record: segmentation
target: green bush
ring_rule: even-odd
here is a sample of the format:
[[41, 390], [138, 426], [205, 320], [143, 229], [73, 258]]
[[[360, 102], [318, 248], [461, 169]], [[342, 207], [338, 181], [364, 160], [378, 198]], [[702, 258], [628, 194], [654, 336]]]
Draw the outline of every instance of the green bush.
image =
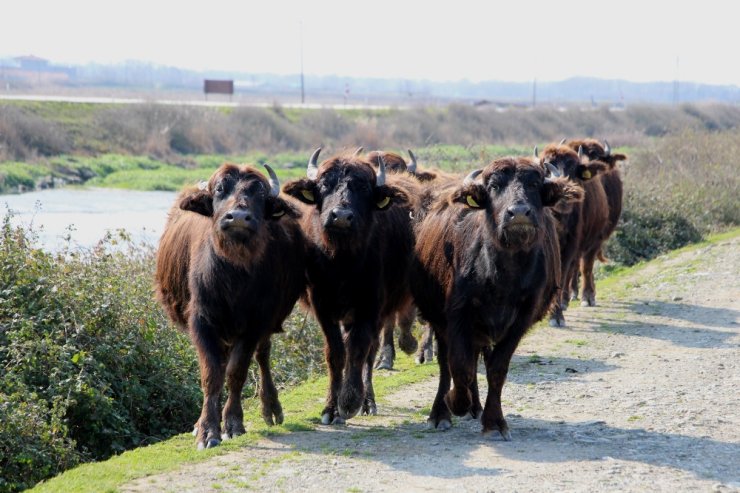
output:
[[36, 395], [30, 392], [20, 392], [10, 395], [0, 392], [0, 492], [15, 492], [31, 487], [37, 482], [61, 472], [77, 464], [81, 457], [74, 447], [74, 442], [67, 437], [67, 431], [60, 408], [38, 399]]
[[[124, 237], [108, 237], [90, 251], [65, 250], [54, 255], [32, 247], [34, 239], [27, 231], [13, 227], [6, 216], [0, 235], [0, 368], [0, 393], [9, 396], [16, 406], [38, 410], [25, 421], [3, 421], [0, 435], [5, 436], [15, 427], [32, 426], [34, 421], [41, 421], [56, 432], [34, 442], [19, 440], [5, 444], [10, 449], [4, 454], [20, 474], [4, 480], [15, 485], [43, 470], [44, 476], [57, 471], [48, 464], [71, 463], [67, 458], [79, 456], [82, 460], [100, 459], [133, 447], [157, 441], [188, 429], [198, 417], [201, 397], [198, 381], [198, 369], [190, 341], [168, 324], [152, 296], [152, 251], [133, 245]], [[35, 433], [31, 427], [21, 433]]]
[[638, 204], [634, 201], [628, 201], [621, 217], [621, 224], [606, 244], [605, 253], [610, 260], [623, 265], [633, 265], [641, 261], [652, 259], [663, 253], [701, 240], [702, 236], [698, 229], [685, 217], [676, 212], [658, 206], [646, 207]]
[[[154, 251], [149, 246], [133, 244], [124, 231], [106, 236], [95, 248], [80, 251], [67, 247], [54, 254], [36, 248], [34, 232], [13, 226], [8, 213], [0, 228], [0, 411], [0, 491], [18, 491], [81, 461], [96, 460], [191, 429], [199, 414], [202, 400], [197, 359], [189, 338], [171, 325], [153, 296]], [[322, 335], [315, 322], [297, 308], [284, 324], [285, 333], [273, 338], [273, 370], [276, 383], [281, 388], [323, 372]], [[257, 366], [253, 365], [244, 395], [247, 399], [255, 395]]]

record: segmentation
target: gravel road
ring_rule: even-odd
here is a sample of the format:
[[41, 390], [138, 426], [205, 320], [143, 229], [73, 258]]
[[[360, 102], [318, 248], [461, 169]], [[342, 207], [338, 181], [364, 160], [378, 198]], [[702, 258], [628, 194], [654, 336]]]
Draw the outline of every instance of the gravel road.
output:
[[[566, 312], [568, 328], [538, 327], [527, 336], [515, 354], [503, 395], [503, 406], [514, 441], [481, 436], [479, 422], [455, 421], [449, 432], [428, 431], [424, 422], [436, 390], [436, 378], [401, 390], [394, 395], [380, 396], [379, 416], [352, 419], [347, 426], [325, 427], [264, 439], [256, 446], [167, 473], [140, 479], [124, 486], [123, 491], [207, 492], [212, 491], [478, 491], [482, 492], [603, 491], [740, 491], [740, 236], [714, 245], [664, 258], [597, 293], [597, 308], [573, 307]], [[482, 395], [486, 387], [483, 373], [479, 373]]]

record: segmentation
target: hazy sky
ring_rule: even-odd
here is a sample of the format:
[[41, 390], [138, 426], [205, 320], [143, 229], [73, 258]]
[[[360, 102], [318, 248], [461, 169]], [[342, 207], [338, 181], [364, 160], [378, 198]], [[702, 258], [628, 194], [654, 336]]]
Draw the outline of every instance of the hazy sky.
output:
[[673, 1], [655, 0], [621, 0], [612, 2], [577, 0], [515, 1], [483, 0], [429, 1], [379, 0], [359, 2], [348, 0], [210, 0], [197, 2], [190, 0], [1, 0], [0, 57], [33, 54], [59, 63], [116, 62], [134, 59], [199, 70], [228, 70], [248, 72], [300, 73], [302, 44], [304, 73], [442, 80], [460, 80], [551, 81], [580, 75], [637, 81], [674, 80], [740, 85], [740, 24], [734, 0]]

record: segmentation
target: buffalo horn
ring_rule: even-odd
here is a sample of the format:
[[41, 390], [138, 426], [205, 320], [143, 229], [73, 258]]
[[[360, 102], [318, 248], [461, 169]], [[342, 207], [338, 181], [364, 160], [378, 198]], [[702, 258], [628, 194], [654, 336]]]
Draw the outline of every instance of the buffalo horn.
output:
[[566, 141], [566, 138], [564, 138], [560, 141], [559, 145], [564, 145]]
[[538, 148], [536, 144], [534, 147], [534, 157], [535, 159], [539, 159], [538, 152]]
[[609, 145], [605, 138], [604, 143], [604, 148], [605, 156], [608, 157], [610, 156], [611, 150], [610, 146]]
[[279, 180], [276, 174], [272, 168], [267, 164], [263, 164], [267, 171], [269, 175], [270, 191], [270, 195], [274, 197], [278, 197], [280, 190], [280, 185]]
[[376, 177], [376, 186], [382, 186], [385, 184], [386, 176], [386, 169], [385, 162], [381, 153], [378, 156], [379, 163], [378, 170]]
[[358, 156], [363, 152], [364, 148], [361, 146], [354, 151], [353, 156], [357, 157]]
[[478, 175], [482, 173], [482, 169], [477, 169], [468, 174], [463, 181], [463, 186], [467, 186], [473, 184]]
[[583, 158], [584, 154], [582, 146], [579, 146], [578, 151], [578, 156], [579, 160]]
[[544, 162], [545, 165], [550, 172], [552, 178], [558, 178], [562, 176], [562, 174], [560, 170], [551, 163], [549, 162]]
[[322, 147], [318, 147], [313, 153], [310, 158], [308, 162], [307, 171], [307, 177], [312, 180], [316, 178], [318, 173], [318, 157]]
[[417, 161], [415, 156], [411, 149], [407, 150], [411, 160], [411, 162], [407, 167], [407, 171], [412, 174], [415, 174], [417, 169]]

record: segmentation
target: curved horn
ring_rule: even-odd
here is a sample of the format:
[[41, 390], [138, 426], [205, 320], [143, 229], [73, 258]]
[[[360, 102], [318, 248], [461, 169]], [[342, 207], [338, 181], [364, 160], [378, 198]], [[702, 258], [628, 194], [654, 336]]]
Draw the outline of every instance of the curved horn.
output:
[[539, 159], [538, 152], [538, 147], [536, 144], [534, 147], [534, 157], [535, 159]]
[[407, 171], [412, 174], [415, 174], [417, 169], [417, 161], [415, 156], [411, 149], [406, 150], [410, 156], [411, 162], [407, 167]]
[[376, 177], [376, 186], [382, 186], [385, 184], [386, 174], [386, 169], [385, 162], [381, 153], [378, 156], [378, 171]]
[[578, 156], [579, 160], [583, 158], [584, 155], [583, 148], [582, 146], [579, 146], [578, 151]]
[[274, 197], [278, 197], [280, 190], [280, 185], [279, 180], [274, 170], [266, 163], [262, 165], [267, 169], [269, 175], [270, 191], [270, 195]]
[[481, 174], [483, 170], [481, 169], [477, 169], [468, 174], [463, 181], [463, 186], [467, 186], [473, 184], [477, 176]]
[[310, 158], [308, 163], [307, 170], [307, 177], [312, 180], [316, 178], [318, 173], [318, 157], [322, 148], [318, 147], [313, 153]]
[[608, 157], [610, 156], [611, 150], [607, 140], [605, 138], [604, 143], [604, 148], [605, 156]]
[[566, 141], [566, 138], [564, 138], [560, 141], [559, 145], [564, 145]]
[[[546, 162], [544, 163], [546, 167], [550, 172], [551, 176], [550, 178], [558, 178], [563, 176], [561, 170], [556, 167], [550, 162]], [[545, 179], [548, 180], [548, 178]]]
[[365, 147], [361, 146], [354, 151], [353, 156], [358, 156], [363, 152], [364, 148]]

